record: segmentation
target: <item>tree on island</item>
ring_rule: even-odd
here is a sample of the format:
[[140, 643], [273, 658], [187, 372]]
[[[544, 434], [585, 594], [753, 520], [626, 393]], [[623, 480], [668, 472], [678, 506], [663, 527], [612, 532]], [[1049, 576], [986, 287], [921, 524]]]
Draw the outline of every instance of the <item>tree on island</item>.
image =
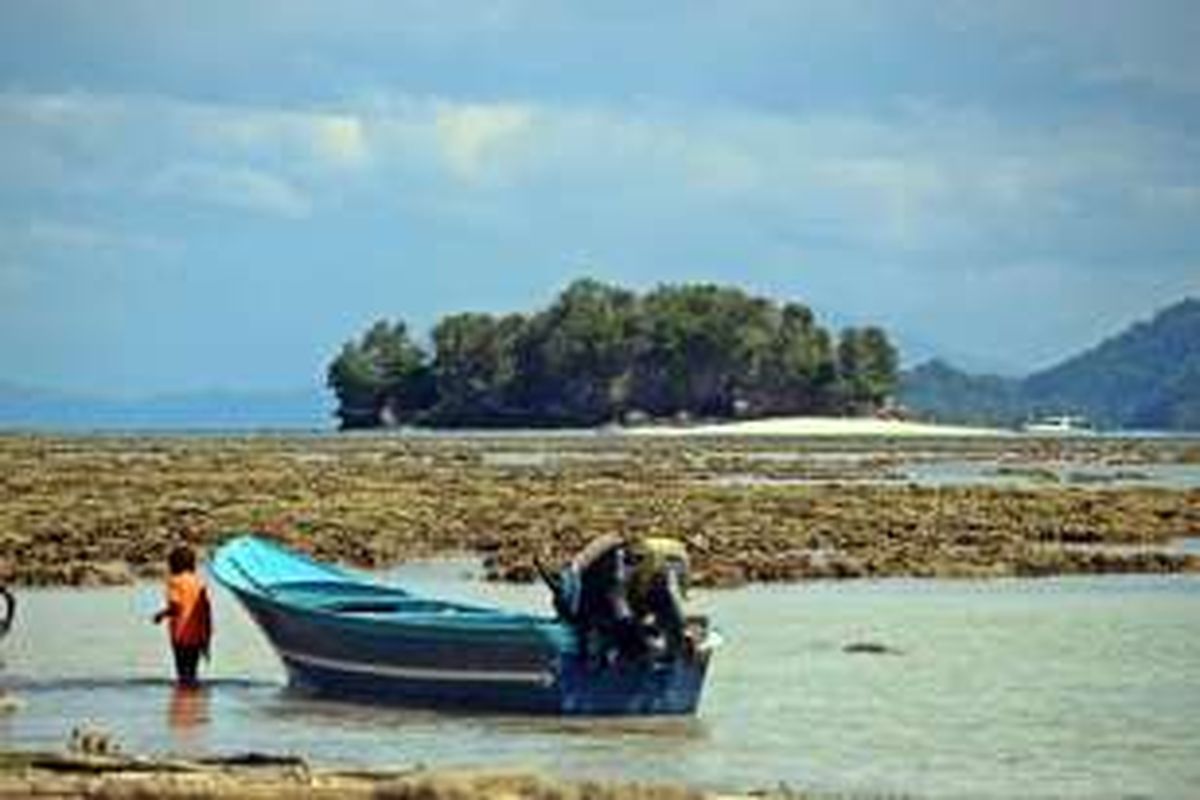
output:
[[840, 334], [837, 353], [839, 388], [842, 393], [841, 404], [844, 408], [868, 411], [879, 408], [894, 391], [897, 379], [898, 355], [882, 330], [876, 327], [844, 329]]
[[370, 428], [389, 423], [413, 422], [419, 410], [429, 405], [437, 395], [433, 375], [424, 352], [410, 340], [404, 322], [391, 325], [380, 320], [372, 326], [358, 342], [347, 342], [327, 370], [327, 384], [336, 394], [340, 403], [336, 412], [342, 429]]
[[519, 413], [522, 375], [520, 367], [520, 342], [527, 325], [525, 318], [516, 314], [500, 317], [477, 313], [460, 313], [443, 318], [433, 329], [434, 358], [432, 368], [436, 390], [429, 404], [413, 409], [413, 413], [450, 424], [489, 426], [512, 420]]
[[880, 328], [846, 329], [834, 341], [807, 307], [748, 295], [740, 289], [707, 284], [663, 285], [644, 295], [584, 278], [569, 285], [550, 306], [530, 315], [453, 314], [438, 321], [431, 333], [432, 357], [411, 341], [404, 323], [377, 322], [359, 340], [348, 342], [328, 368], [328, 383], [339, 399], [337, 414], [344, 429], [407, 423], [453, 427], [597, 425], [631, 416], [724, 418], [806, 413], [872, 413], [891, 395], [897, 380], [897, 353]]

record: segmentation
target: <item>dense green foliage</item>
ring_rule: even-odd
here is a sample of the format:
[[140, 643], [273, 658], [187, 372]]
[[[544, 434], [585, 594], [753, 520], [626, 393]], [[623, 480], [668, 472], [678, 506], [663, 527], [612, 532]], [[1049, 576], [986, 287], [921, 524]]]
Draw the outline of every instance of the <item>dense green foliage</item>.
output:
[[710, 285], [666, 285], [642, 295], [584, 278], [568, 286], [548, 308], [529, 315], [453, 314], [438, 321], [431, 334], [432, 357], [411, 341], [405, 324], [376, 323], [360, 340], [347, 343], [328, 368], [328, 383], [339, 399], [338, 415], [344, 428], [399, 424], [424, 424], [445, 426], [594, 425], [638, 416], [726, 418], [788, 413], [868, 413], [886, 402], [896, 382], [897, 353], [882, 330], [873, 327], [845, 329], [834, 342], [805, 306], [794, 303], [780, 305], [733, 288]]
[[1200, 430], [1200, 300], [1187, 299], [1160, 312], [1151, 321], [1138, 324], [1065, 362], [1021, 380], [968, 375], [938, 362], [923, 365], [904, 375], [900, 391], [903, 403], [911, 409], [946, 420], [1010, 423], [1045, 414], [1081, 414], [1101, 427], [1176, 430]]
[[403, 322], [392, 326], [380, 321], [370, 328], [360, 342], [347, 343], [328, 369], [328, 384], [336, 390], [339, 401], [338, 415], [343, 428], [375, 427], [385, 421], [406, 419], [412, 409], [427, 406], [434, 396], [433, 380], [424, 352], [411, 341]]

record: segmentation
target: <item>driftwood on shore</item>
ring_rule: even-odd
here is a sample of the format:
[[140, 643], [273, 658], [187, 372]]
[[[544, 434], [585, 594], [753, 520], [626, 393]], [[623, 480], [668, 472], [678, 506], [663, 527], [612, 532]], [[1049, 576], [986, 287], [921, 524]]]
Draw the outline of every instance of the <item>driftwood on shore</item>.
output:
[[303, 758], [254, 753], [214, 758], [188, 759], [48, 753], [0, 752], [0, 798], [54, 797], [59, 798], [165, 798], [260, 799], [287, 798], [324, 799], [389, 798], [393, 800], [526, 800], [692, 800], [710, 796], [697, 790], [676, 786], [588, 781], [562, 781], [527, 771], [394, 769], [388, 770], [313, 768]]
[[[372, 568], [442, 553], [472, 553], [483, 559], [492, 579], [534, 580], [534, 555], [549, 563], [564, 560], [594, 535], [635, 532], [681, 537], [691, 546], [696, 584], [727, 587], [745, 582], [892, 576], [981, 577], [1077, 573], [1198, 571], [1200, 557], [1169, 549], [1174, 538], [1200, 535], [1200, 489], [1167, 489], [1122, 482], [1075, 481], [1029, 464], [1060, 463], [1119, 466], [1119, 475], [1135, 479], [1141, 464], [1186, 462], [1197, 457], [1184, 443], [1100, 440], [1053, 442], [1027, 440], [961, 441], [702, 439], [585, 435], [573, 437], [425, 438], [413, 436], [171, 438], [0, 436], [0, 583], [71, 585], [117, 583], [161, 574], [166, 551], [180, 538], [210, 548], [234, 531], [262, 530], [317, 556]], [[1022, 475], [1023, 486], [922, 486], [895, 479], [910, 459], [988, 460], [1001, 478]]]

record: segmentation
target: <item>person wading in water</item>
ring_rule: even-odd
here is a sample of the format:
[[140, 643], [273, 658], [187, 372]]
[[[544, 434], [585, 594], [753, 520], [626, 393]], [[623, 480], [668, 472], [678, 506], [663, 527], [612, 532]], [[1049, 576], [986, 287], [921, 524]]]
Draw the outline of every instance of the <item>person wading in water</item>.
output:
[[153, 623], [160, 624], [164, 619], [169, 620], [169, 636], [174, 655], [177, 682], [180, 687], [195, 687], [199, 685], [197, 675], [199, 658], [203, 655], [207, 660], [212, 634], [212, 614], [207, 588], [196, 572], [196, 555], [188, 545], [178, 545], [168, 555], [169, 576], [165, 586], [166, 605], [153, 616]]

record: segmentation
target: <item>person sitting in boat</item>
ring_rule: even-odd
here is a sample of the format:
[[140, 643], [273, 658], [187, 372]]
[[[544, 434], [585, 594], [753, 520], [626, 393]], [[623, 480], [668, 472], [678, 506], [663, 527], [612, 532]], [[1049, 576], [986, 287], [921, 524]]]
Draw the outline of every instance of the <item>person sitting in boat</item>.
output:
[[611, 653], [621, 657], [639, 657], [654, 655], [670, 658], [681, 652], [685, 639], [685, 618], [682, 602], [687, 586], [688, 560], [684, 543], [665, 537], [606, 535], [593, 539], [557, 576], [541, 571], [553, 591], [556, 610], [560, 617], [575, 625], [590, 654], [604, 656]]
[[628, 568], [628, 595], [631, 608], [635, 616], [652, 635], [661, 636], [666, 654], [672, 656], [681, 652], [685, 642], [686, 619], [683, 606], [688, 587], [689, 563], [685, 545], [676, 538], [641, 536], [628, 541], [624, 550]]

